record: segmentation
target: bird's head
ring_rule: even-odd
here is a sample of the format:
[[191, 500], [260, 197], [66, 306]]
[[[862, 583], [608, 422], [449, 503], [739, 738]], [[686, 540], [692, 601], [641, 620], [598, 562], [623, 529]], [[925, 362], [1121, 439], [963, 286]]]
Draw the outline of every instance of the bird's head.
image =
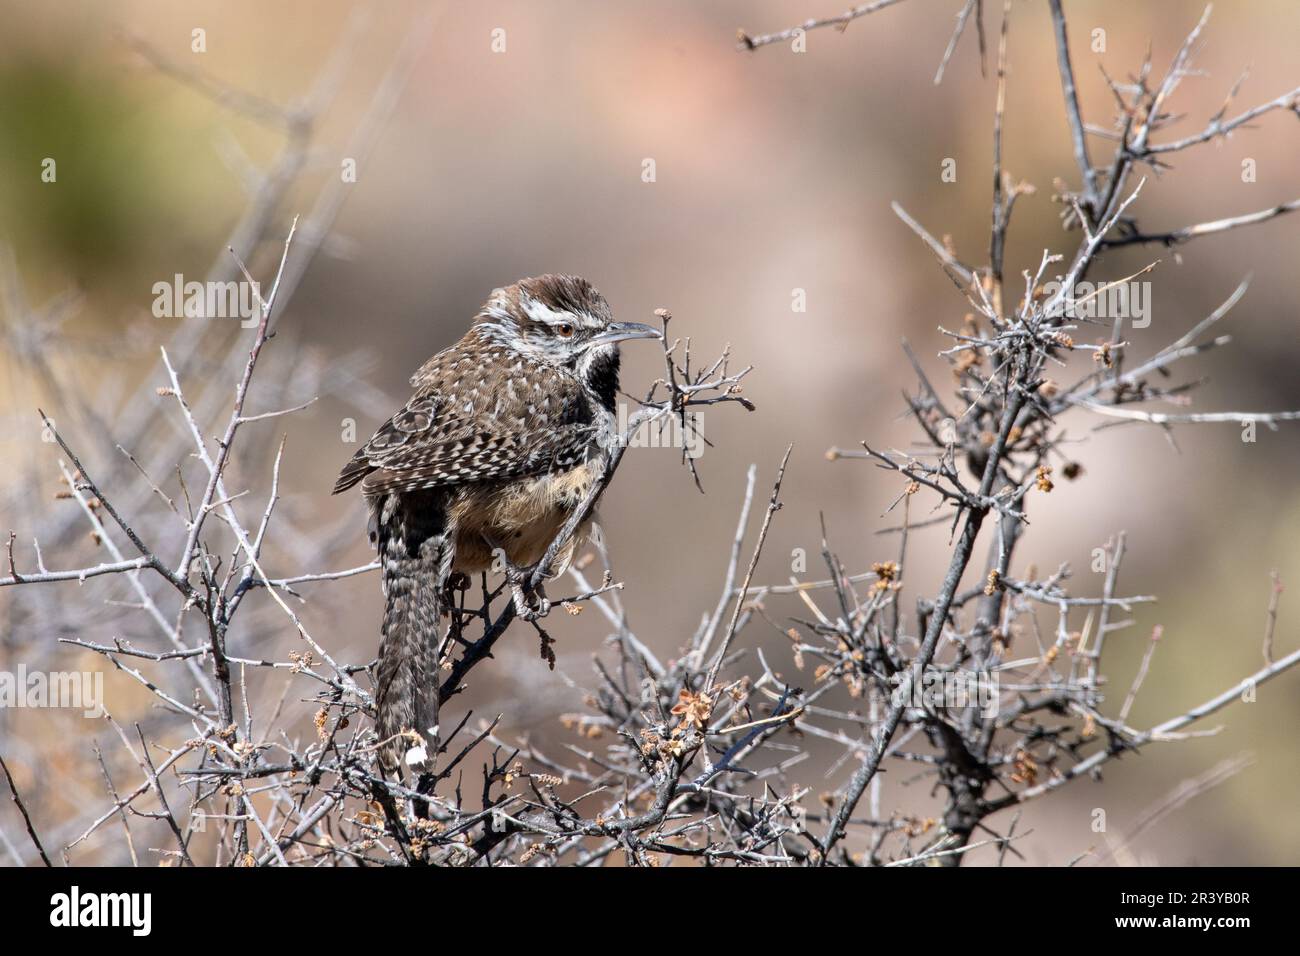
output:
[[572, 369], [585, 377], [598, 367], [617, 363], [618, 343], [631, 339], [660, 338], [662, 333], [650, 326], [631, 322], [616, 322], [607, 301], [588, 280], [573, 276], [550, 274], [521, 280], [509, 286], [494, 290], [478, 316], [476, 324], [494, 340], [511, 348], [534, 360]]

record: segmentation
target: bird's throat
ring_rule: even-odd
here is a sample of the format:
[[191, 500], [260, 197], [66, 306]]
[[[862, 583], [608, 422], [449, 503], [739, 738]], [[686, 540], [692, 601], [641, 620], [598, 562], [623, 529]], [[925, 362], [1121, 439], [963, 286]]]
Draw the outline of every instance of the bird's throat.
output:
[[588, 391], [604, 409], [610, 413], [614, 412], [619, 383], [620, 355], [616, 345], [607, 345], [592, 350], [580, 365], [578, 371]]

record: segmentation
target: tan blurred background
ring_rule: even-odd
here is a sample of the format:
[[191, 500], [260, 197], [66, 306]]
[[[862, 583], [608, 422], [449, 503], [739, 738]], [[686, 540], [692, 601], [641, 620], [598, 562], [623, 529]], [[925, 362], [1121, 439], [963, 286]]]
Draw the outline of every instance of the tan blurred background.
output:
[[[355, 417], [362, 438], [407, 395], [405, 379], [426, 356], [455, 340], [492, 287], [541, 271], [571, 271], [593, 279], [621, 318], [645, 321], [662, 305], [705, 358], [730, 342], [738, 362], [756, 366], [746, 391], [759, 410], [707, 412], [702, 497], [671, 450], [633, 449], [601, 510], [632, 625], [655, 651], [670, 658], [716, 600], [749, 462], [767, 485], [786, 443], [795, 441], [784, 497], [757, 580], [785, 582], [791, 549], [819, 550], [819, 512], [851, 571], [894, 556], [894, 539], [874, 536], [898, 483], [862, 462], [825, 460], [830, 445], [907, 446], [899, 391], [914, 384], [898, 343], [906, 335], [945, 389], [952, 380], [935, 355], [967, 309], [926, 249], [889, 211], [894, 199], [972, 263], [986, 260], [994, 79], [981, 77], [974, 35], [964, 36], [941, 87], [931, 82], [960, 2], [911, 0], [836, 30], [813, 31], [801, 56], [784, 43], [746, 54], [734, 49], [737, 26], [759, 34], [839, 11], [842, 2], [442, 3], [409, 84], [358, 170], [332, 232], [284, 314], [283, 329], [324, 361], [364, 347], [373, 358], [366, 402], [331, 397], [273, 426], [290, 436], [281, 492], [295, 514], [356, 521], [348, 563], [368, 561], [360, 501], [327, 494], [338, 467], [351, 454], [339, 422]], [[257, 164], [274, 155], [280, 135], [220, 107], [146, 63], [119, 34], [134, 34], [170, 58], [280, 103], [304, 95], [346, 28], [350, 3], [229, 1], [0, 4], [0, 240], [12, 246], [30, 300], [40, 302], [72, 285], [86, 297], [68, 325], [84, 349], [48, 357], [92, 384], [113, 376], [152, 381], [169, 322], [148, 316], [153, 282], [205, 271], [248, 200], [227, 157], [234, 142]], [[1086, 472], [1034, 504], [1033, 525], [1012, 570], [1070, 562], [1080, 592], [1097, 592], [1089, 555], [1119, 528], [1130, 533], [1122, 592], [1160, 595], [1113, 644], [1108, 672], [1122, 697], [1153, 624], [1166, 630], [1133, 721], [1145, 727], [1206, 699], [1259, 666], [1270, 570], [1300, 583], [1300, 425], [1242, 442], [1237, 425], [1180, 427], [1177, 453], [1154, 428], [1091, 430], [1093, 420], [1065, 419]], [[1028, 862], [1058, 865], [1099, 842], [1088, 811], [1102, 805], [1119, 833], [1184, 780], [1245, 749], [1257, 754], [1253, 766], [1151, 828], [1130, 848], [1142, 863], [1300, 863], [1297, 674], [1261, 687], [1258, 701], [1224, 711], [1218, 737], [1153, 746], [1109, 765], [1104, 786], [1084, 781], [1026, 810]], [[1107, 257], [1098, 278], [1121, 278], [1155, 258], [1152, 326], [1132, 337], [1146, 355], [1187, 331], [1253, 271], [1250, 291], [1222, 327], [1236, 339], [1183, 373], [1211, 379], [1195, 397], [1195, 410], [1300, 408], [1296, 295], [1300, 218], [1286, 218], [1169, 250], [1128, 250]], [[1036, 266], [1043, 248], [1073, 250], [1051, 198], [1055, 176], [1077, 186], [1045, 3], [1016, 1], [1010, 31], [1005, 168], [1039, 187], [1015, 207], [1007, 275]], [[1135, 213], [1153, 231], [1259, 209], [1300, 196], [1300, 122], [1283, 111], [1222, 143], [1175, 157], [1176, 168], [1148, 181]], [[1171, 107], [1189, 115], [1179, 134], [1200, 129], [1247, 65], [1238, 107], [1265, 101], [1299, 85], [1300, 5], [1281, 1], [1217, 4], [1198, 64]], [[606, 632], [595, 613], [555, 622], [560, 668], [549, 673], [524, 634], [475, 675], [472, 704], [555, 746], [568, 739], [554, 716], [579, 707], [589, 659]], [[1201, 3], [1066, 2], [1084, 117], [1109, 127], [1113, 104], [1097, 66], [1127, 78], [1150, 45], [1161, 70], [1202, 11]], [[377, 2], [351, 55], [311, 163], [277, 215], [281, 234], [330, 177], [388, 62], [427, 5]], [[345, 581], [339, 608], [307, 604], [304, 619], [334, 654], [362, 662], [372, 653], [380, 606], [377, 579]], [[42, 383], [14, 360], [0, 365], [4, 457], [55, 480], [54, 457], [33, 426]], [[947, 534], [938, 528], [914, 536], [907, 603], [938, 586]], [[637, 394], [660, 372], [653, 348], [625, 348], [624, 389]], [[1278, 649], [1294, 648], [1300, 596], [1283, 594]], [[52, 568], [102, 560], [83, 538], [79, 548], [45, 558]], [[36, 517], [24, 511], [0, 515], [0, 530], [31, 528]], [[92, 617], [102, 593], [69, 587]], [[58, 183], [39, 180], [44, 156], [58, 157]], [[60, 760], [82, 760], [77, 723]], [[788, 649], [774, 641], [770, 659], [793, 674]], [[1089, 32], [1106, 30], [1106, 53], [1089, 52]], [[23, 734], [42, 734], [43, 715], [24, 715]], [[957, 182], [939, 181], [944, 158], [957, 160]], [[1258, 181], [1241, 182], [1242, 159], [1257, 160]], [[206, 53], [190, 52], [193, 28], [206, 29]], [[806, 289], [807, 312], [791, 312], [793, 289]], [[492, 29], [505, 29], [506, 53], [491, 52]], [[1110, 155], [1106, 140], [1090, 138], [1094, 158]], [[644, 159], [655, 160], [656, 182], [642, 182]], [[42, 634], [7, 634], [10, 648]], [[991, 43], [1000, 18], [988, 3]]]

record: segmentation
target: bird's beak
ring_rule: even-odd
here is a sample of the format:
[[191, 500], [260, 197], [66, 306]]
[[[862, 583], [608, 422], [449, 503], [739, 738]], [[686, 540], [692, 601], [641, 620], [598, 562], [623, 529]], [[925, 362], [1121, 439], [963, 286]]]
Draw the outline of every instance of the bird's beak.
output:
[[617, 343], [622, 341], [634, 339], [662, 339], [662, 332], [646, 324], [630, 322], [613, 322], [608, 325], [604, 331], [588, 340], [587, 345], [593, 347]]

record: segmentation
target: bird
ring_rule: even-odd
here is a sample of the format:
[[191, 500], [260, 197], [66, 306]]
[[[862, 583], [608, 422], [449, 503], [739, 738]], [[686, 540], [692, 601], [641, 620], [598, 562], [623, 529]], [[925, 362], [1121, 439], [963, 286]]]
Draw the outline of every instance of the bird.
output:
[[[437, 753], [440, 618], [453, 576], [535, 565], [602, 476], [612, 444], [618, 440], [617, 406], [621, 341], [662, 338], [662, 332], [646, 324], [616, 321], [606, 300], [589, 281], [573, 275], [545, 274], [493, 290], [460, 341], [429, 358], [410, 378], [413, 395], [346, 463], [334, 484], [334, 495], [359, 485], [369, 510], [368, 532], [380, 565], [384, 607], [375, 677], [376, 728], [381, 766], [390, 771], [430, 772]], [[562, 573], [591, 527], [587, 519], [554, 560], [551, 575]], [[530, 607], [518, 584], [512, 581], [516, 610], [532, 619], [548, 607], [543, 591]]]

